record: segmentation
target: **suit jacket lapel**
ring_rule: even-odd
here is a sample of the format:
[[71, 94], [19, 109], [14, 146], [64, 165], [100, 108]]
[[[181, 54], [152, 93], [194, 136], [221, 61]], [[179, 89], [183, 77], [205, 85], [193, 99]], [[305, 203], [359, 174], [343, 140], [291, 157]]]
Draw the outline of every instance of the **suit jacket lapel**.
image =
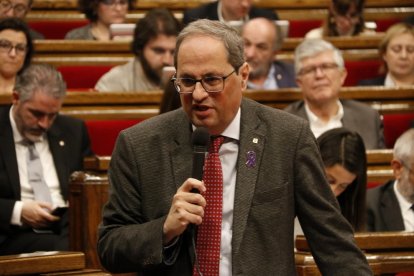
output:
[[[235, 191], [235, 196], [233, 221], [232, 253], [234, 257], [238, 253], [245, 228], [247, 223], [247, 219], [249, 214], [258, 174], [260, 166], [260, 162], [265, 142], [265, 129], [260, 127], [260, 121], [257, 115], [254, 111], [250, 112], [251, 109], [246, 110], [243, 106], [251, 104], [251, 103], [244, 100], [242, 106], [241, 113], [239, 151], [237, 165], [237, 175]], [[255, 162], [250, 162], [253, 158]]]
[[394, 181], [393, 185], [389, 185], [383, 196], [381, 200], [380, 208], [382, 209], [381, 212], [384, 216], [384, 222], [386, 226], [389, 231], [403, 231], [405, 228], [403, 221], [399, 204], [394, 192], [394, 187], [395, 183]]
[[4, 153], [0, 155], [7, 158], [7, 160], [3, 160], [6, 168], [7, 174], [9, 177], [11, 182], [10, 184], [12, 187], [16, 199], [20, 199], [21, 194], [20, 185], [20, 181], [16, 153], [14, 140], [8, 112], [4, 112], [2, 115], [4, 119], [2, 121], [0, 125], [1, 129], [0, 138], [1, 143], [0, 144], [0, 150]]
[[59, 127], [56, 121], [48, 131], [47, 135], [48, 137], [48, 141], [51, 153], [52, 154], [59, 182], [63, 197], [66, 201], [68, 198], [68, 185], [65, 184], [68, 182], [69, 173], [69, 169], [65, 158], [66, 154], [65, 153], [67, 145], [67, 140], [62, 136], [63, 132]]

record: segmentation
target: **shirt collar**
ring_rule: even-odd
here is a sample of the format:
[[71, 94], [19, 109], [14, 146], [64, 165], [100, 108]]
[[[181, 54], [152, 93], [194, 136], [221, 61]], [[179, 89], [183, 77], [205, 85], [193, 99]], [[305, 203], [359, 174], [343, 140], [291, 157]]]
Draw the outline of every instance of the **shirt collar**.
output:
[[260, 85], [255, 84], [250, 81], [248, 81], [248, 87], [251, 89], [267, 89], [269, 90], [278, 89], [277, 80], [276, 82], [275, 73], [275, 67], [273, 63], [270, 68], [269, 72], [265, 81], [262, 86]]
[[[305, 101], [305, 110], [307, 115], [310, 122], [311, 123], [321, 123], [320, 119], [313, 113]], [[337, 99], [338, 110], [337, 114], [336, 114], [330, 118], [330, 121], [335, 120], [342, 120], [344, 113], [343, 107], [340, 101], [338, 100]]]

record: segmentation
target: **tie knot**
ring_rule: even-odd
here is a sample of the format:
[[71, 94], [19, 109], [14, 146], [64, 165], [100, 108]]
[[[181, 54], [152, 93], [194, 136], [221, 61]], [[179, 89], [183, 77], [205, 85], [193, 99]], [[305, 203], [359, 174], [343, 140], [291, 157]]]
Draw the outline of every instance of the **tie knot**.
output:
[[210, 153], [218, 153], [219, 150], [221, 145], [223, 144], [224, 140], [224, 136], [215, 136], [217, 137], [212, 137], [212, 142], [210, 148]]

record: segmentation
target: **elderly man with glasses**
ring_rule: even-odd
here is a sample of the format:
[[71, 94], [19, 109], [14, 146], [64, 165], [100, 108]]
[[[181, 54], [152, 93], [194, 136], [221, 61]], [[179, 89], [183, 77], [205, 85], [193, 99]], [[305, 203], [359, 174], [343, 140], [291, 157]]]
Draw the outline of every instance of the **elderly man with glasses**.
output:
[[[298, 216], [319, 267], [323, 275], [372, 275], [364, 256], [353, 241], [351, 227], [341, 215], [335, 199], [325, 178], [317, 144], [306, 122], [283, 111], [261, 105], [243, 97], [249, 74], [249, 65], [244, 61], [243, 41], [236, 30], [221, 22], [202, 19], [189, 24], [178, 36], [174, 61], [176, 72], [173, 82], [181, 98], [182, 108], [154, 117], [120, 133], [113, 153], [109, 170], [110, 198], [103, 210], [103, 219], [99, 229], [98, 253], [103, 266], [112, 272], [136, 272], [140, 275], [188, 276], [193, 275], [296, 275], [293, 236], [294, 217]], [[204, 173], [202, 162], [205, 158]]]
[[339, 98], [339, 93], [347, 75], [347, 73], [341, 52], [330, 43], [321, 39], [307, 39], [298, 45], [295, 51], [295, 63], [296, 81], [303, 94], [303, 100], [293, 103], [284, 109], [287, 111], [299, 116], [309, 121], [311, 129], [315, 136], [318, 137], [326, 131], [334, 128], [343, 127], [356, 132], [361, 135], [367, 149], [385, 148], [384, 140], [383, 125], [378, 112], [369, 106], [354, 100], [344, 100]]
[[[33, 0], [0, 0], [0, 19], [2, 18], [15, 17], [24, 20], [27, 14], [30, 10], [33, 2]], [[30, 34], [32, 39], [44, 39], [44, 36], [40, 33], [32, 29], [30, 29]]]

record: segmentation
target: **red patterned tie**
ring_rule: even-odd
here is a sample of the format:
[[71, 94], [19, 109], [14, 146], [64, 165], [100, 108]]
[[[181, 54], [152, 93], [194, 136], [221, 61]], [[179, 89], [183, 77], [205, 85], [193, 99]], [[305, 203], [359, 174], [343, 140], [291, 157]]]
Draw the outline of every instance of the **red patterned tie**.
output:
[[[205, 208], [205, 212], [202, 224], [198, 228], [196, 251], [200, 270], [203, 274], [203, 276], [218, 276], [219, 274], [220, 251], [221, 235], [222, 209], [223, 183], [223, 178], [221, 164], [218, 152], [220, 147], [224, 141], [224, 136], [217, 136], [219, 137], [214, 137], [207, 156], [205, 163], [203, 179], [207, 189], [204, 195], [207, 203]], [[196, 266], [194, 266], [193, 275], [199, 275]]]

